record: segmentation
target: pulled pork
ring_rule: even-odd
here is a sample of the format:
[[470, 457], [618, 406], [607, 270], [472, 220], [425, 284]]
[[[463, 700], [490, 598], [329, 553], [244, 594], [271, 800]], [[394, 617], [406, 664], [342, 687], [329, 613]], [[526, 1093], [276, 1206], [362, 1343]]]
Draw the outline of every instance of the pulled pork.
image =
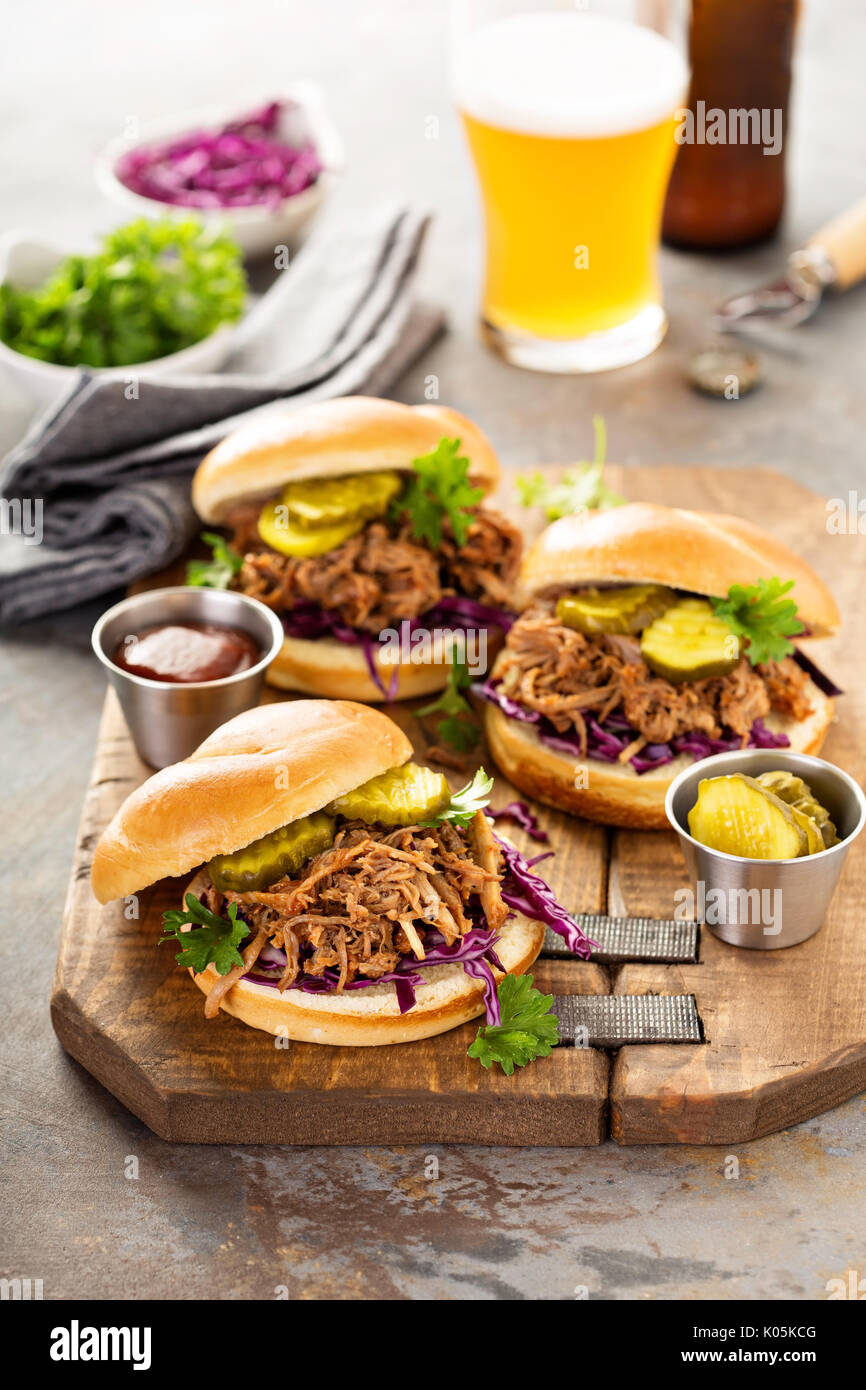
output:
[[436, 553], [413, 536], [407, 522], [372, 521], [344, 544], [324, 554], [304, 559], [279, 554], [263, 544], [255, 530], [256, 510], [244, 507], [228, 518], [234, 529], [233, 546], [245, 554], [236, 587], [278, 611], [290, 610], [299, 602], [311, 602], [336, 613], [347, 626], [376, 634], [402, 620], [416, 618], [436, 605], [446, 592], [455, 592], [500, 606], [506, 604], [519, 567], [522, 540], [518, 529], [504, 518], [488, 509], [475, 511], [464, 546], [458, 546], [448, 526]]
[[244, 953], [244, 964], [216, 983], [207, 998], [206, 1013], [213, 1016], [225, 991], [247, 970], [267, 942], [286, 951], [287, 963], [278, 987], [283, 991], [303, 973], [318, 978], [331, 969], [338, 969], [337, 993], [358, 977], [374, 980], [391, 972], [404, 955], [425, 959], [424, 931], [435, 926], [449, 945], [477, 924], [472, 911], [482, 910], [488, 929], [499, 929], [508, 913], [500, 892], [500, 854], [483, 812], [478, 811], [466, 831], [445, 822], [435, 827], [410, 826], [392, 830], [355, 821], [342, 824], [331, 847], [310, 860], [297, 878], [285, 877], [262, 891], [222, 893], [209, 883], [204, 896], [210, 910], [221, 914], [225, 903], [238, 902], [255, 937]]
[[[800, 719], [810, 712], [805, 690], [807, 676], [791, 658], [752, 668], [745, 657], [725, 676], [675, 684], [654, 675], [643, 661], [637, 638], [608, 635], [587, 636], [558, 622], [551, 606], [539, 604], [528, 610], [511, 628], [498, 670], [504, 693], [531, 710], [541, 712], [561, 734], [574, 727], [585, 754], [587, 738], [584, 714], [589, 711], [600, 721], [617, 709], [638, 734], [638, 744], [663, 743], [695, 730], [717, 738], [727, 729], [746, 738], [755, 720], [769, 714], [771, 707]], [[632, 757], [637, 748], [633, 743], [622, 756]]]

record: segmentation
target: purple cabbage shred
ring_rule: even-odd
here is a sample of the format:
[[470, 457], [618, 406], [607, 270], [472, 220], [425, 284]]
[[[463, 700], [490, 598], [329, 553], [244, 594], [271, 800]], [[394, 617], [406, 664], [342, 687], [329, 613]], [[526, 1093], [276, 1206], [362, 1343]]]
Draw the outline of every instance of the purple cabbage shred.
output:
[[518, 825], [534, 840], [540, 843], [549, 843], [549, 837], [547, 832], [540, 828], [536, 817], [529, 807], [527, 803], [521, 800], [515, 800], [498, 810], [494, 810], [489, 805], [486, 809], [486, 814], [493, 822], [504, 819], [513, 821]]
[[[372, 980], [358, 979], [346, 983], [344, 989], [348, 991], [366, 988], [378, 984], [394, 983], [401, 1015], [412, 1008], [416, 1001], [415, 990], [423, 981], [423, 968], [436, 965], [460, 963], [468, 974], [484, 983], [486, 1023], [499, 1023], [499, 1008], [495, 980], [491, 966], [503, 971], [502, 964], [493, 948], [499, 937], [492, 931], [473, 927], [450, 947], [434, 927], [425, 931], [425, 959], [404, 958], [393, 971]], [[243, 977], [259, 984], [278, 987], [278, 978], [286, 964], [286, 954], [279, 948], [265, 946], [253, 968]], [[331, 967], [320, 976], [302, 975], [286, 988], [317, 994], [335, 992], [339, 979], [339, 972]]]
[[594, 942], [589, 939], [567, 911], [558, 901], [549, 885], [532, 870], [528, 861], [508, 842], [495, 835], [496, 841], [505, 859], [507, 871], [502, 890], [503, 900], [515, 910], [534, 920], [542, 922], [562, 938], [570, 950], [580, 958], [588, 959]]
[[312, 142], [306, 139], [295, 145], [280, 137], [279, 124], [287, 104], [273, 101], [215, 130], [196, 130], [177, 137], [136, 147], [122, 155], [114, 168], [117, 179], [134, 193], [163, 203], [203, 210], [252, 206], [277, 207], [281, 202], [302, 192], [315, 183], [323, 167]]
[[[615, 711], [602, 724], [592, 715], [586, 715], [587, 747], [583, 754], [577, 732], [572, 730], [561, 733], [539, 712], [528, 710], [502, 693], [496, 682], [489, 680], [472, 688], [475, 693], [499, 707], [508, 717], [536, 725], [539, 740], [548, 747], [578, 759], [584, 756], [611, 764], [619, 761], [621, 755], [638, 736], [621, 714]], [[639, 775], [670, 763], [678, 755], [687, 754], [697, 761], [717, 753], [739, 750], [743, 745], [741, 735], [732, 734], [714, 739], [703, 732], [694, 731], [676, 737], [668, 743], [645, 744], [628, 762]], [[745, 746], [766, 749], [790, 747], [790, 741], [785, 733], [771, 731], [761, 719], [755, 719]]]

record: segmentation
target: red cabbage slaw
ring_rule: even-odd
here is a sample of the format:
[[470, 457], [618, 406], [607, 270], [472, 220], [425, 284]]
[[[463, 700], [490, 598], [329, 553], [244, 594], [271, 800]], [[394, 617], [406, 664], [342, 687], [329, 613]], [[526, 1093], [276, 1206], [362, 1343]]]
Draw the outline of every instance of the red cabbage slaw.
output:
[[[592, 716], [586, 714], [587, 745], [584, 754], [576, 730], [560, 733], [540, 712], [529, 710], [501, 692], [496, 681], [489, 680], [472, 685], [473, 692], [489, 702], [497, 705], [508, 717], [536, 726], [540, 741], [551, 748], [577, 758], [586, 757], [609, 763], [619, 762], [621, 753], [639, 736], [621, 714], [614, 711], [602, 724]], [[687, 754], [698, 761], [720, 752], [736, 751], [744, 747], [742, 737], [733, 733], [719, 738], [713, 738], [702, 732], [694, 731], [676, 737], [669, 742], [646, 744], [627, 761], [639, 775], [672, 762], [678, 755]], [[760, 719], [755, 719], [745, 746], [763, 749], [785, 748], [791, 745], [786, 733], [771, 731]]]
[[532, 866], [516, 848], [495, 834], [493, 835], [504, 857], [507, 870], [502, 888], [502, 897], [509, 906], [530, 918], [544, 923], [563, 939], [570, 950], [579, 958], [588, 959], [595, 943], [589, 939], [578, 924], [560, 903], [546, 881], [533, 872]]
[[[369, 633], [346, 625], [335, 611], [326, 609], [312, 602], [302, 601], [282, 616], [283, 626], [288, 636], [309, 640], [328, 636], [349, 645], [356, 645], [362, 648], [369, 673], [374, 684], [388, 702], [395, 698], [400, 672], [395, 668], [386, 690], [375, 661], [377, 641]], [[507, 610], [487, 606], [473, 599], [455, 595], [444, 598], [420, 618], [408, 620], [410, 634], [422, 629], [431, 630], [444, 627], [465, 631], [484, 629], [495, 626], [506, 632], [515, 619]]]
[[549, 837], [547, 832], [540, 828], [537, 818], [525, 801], [515, 800], [497, 810], [487, 805], [485, 813], [489, 819], [495, 822], [499, 820], [512, 820], [523, 829], [531, 839], [541, 843], [549, 843]]
[[287, 103], [273, 101], [214, 130], [195, 130], [173, 138], [136, 147], [122, 155], [113, 170], [120, 182], [134, 193], [167, 204], [200, 209], [216, 209], [263, 205], [273, 207], [307, 189], [316, 181], [323, 167], [312, 143], [308, 139], [295, 147], [279, 137], [279, 122]]
[[[400, 1014], [408, 1012], [416, 1003], [415, 989], [423, 982], [422, 970], [431, 966], [461, 963], [466, 973], [483, 982], [486, 1022], [499, 1023], [499, 1006], [493, 967], [505, 972], [494, 948], [500, 937], [494, 931], [473, 927], [449, 947], [437, 929], [428, 926], [425, 930], [425, 958], [422, 962], [412, 957], [403, 958], [393, 971], [373, 979], [358, 979], [345, 983], [344, 990], [355, 990], [388, 983], [394, 983]], [[254, 967], [243, 977], [255, 983], [278, 987], [278, 979], [287, 962], [286, 953], [280, 948], [269, 946], [262, 951]], [[286, 988], [309, 993], [333, 993], [339, 981], [339, 972], [332, 968], [315, 977], [303, 974]]]

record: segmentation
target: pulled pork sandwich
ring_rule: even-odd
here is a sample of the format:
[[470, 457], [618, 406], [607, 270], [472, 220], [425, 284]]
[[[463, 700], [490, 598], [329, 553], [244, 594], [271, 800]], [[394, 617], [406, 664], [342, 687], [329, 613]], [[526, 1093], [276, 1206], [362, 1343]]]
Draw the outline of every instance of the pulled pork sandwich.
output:
[[771, 536], [742, 518], [638, 503], [561, 518], [546, 529], [526, 557], [522, 580], [531, 604], [511, 628], [488, 682], [476, 689], [486, 698], [485, 729], [493, 758], [515, 785], [542, 801], [604, 823], [642, 828], [665, 828], [664, 797], [670, 782], [690, 761], [746, 746], [817, 753], [833, 716], [833, 696], [841, 693], [790, 640], [792, 636], [830, 636], [841, 621], [832, 595], [807, 564]]
[[503, 517], [480, 503], [499, 481], [499, 466], [492, 446], [478, 427], [455, 411], [436, 405], [413, 407], [386, 400], [359, 397], [338, 399], [267, 416], [227, 437], [201, 463], [193, 480], [192, 500], [201, 519], [229, 529], [228, 546], [220, 535], [208, 537], [215, 546], [214, 562], [192, 562], [189, 582], [230, 585], [272, 607], [283, 620], [287, 637], [266, 678], [279, 688], [372, 701], [419, 696], [444, 688], [454, 652], [454, 634], [507, 628], [511, 620], [509, 604], [521, 557], [521, 533]]
[[371, 1045], [414, 1040], [446, 1031], [483, 1012], [492, 1024], [499, 1023], [498, 980], [526, 971], [540, 951], [547, 924], [579, 955], [588, 955], [587, 939], [519, 853], [495, 835], [483, 808], [491, 783], [481, 771], [464, 791], [453, 796], [444, 777], [409, 761], [412, 745], [393, 721], [371, 707], [344, 701], [307, 700], [272, 704], [243, 713], [213, 733], [187, 760], [157, 773], [131, 794], [98, 841], [92, 868], [92, 886], [101, 903], [132, 894], [164, 877], [195, 873], [177, 909], [165, 913], [165, 933], [206, 998], [205, 1014], [213, 1018], [222, 1009], [252, 1026], [293, 1039], [332, 1044]]

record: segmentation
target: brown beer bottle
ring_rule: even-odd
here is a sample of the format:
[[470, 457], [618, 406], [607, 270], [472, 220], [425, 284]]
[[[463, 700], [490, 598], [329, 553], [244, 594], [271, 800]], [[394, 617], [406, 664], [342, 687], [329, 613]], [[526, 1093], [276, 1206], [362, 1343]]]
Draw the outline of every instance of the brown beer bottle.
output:
[[785, 152], [792, 55], [799, 0], [692, 0], [689, 45], [692, 74], [688, 105], [689, 113], [676, 132], [680, 147], [669, 186], [663, 220], [663, 240], [675, 246], [700, 249], [722, 249], [744, 246], [770, 236], [778, 227], [785, 200]]

